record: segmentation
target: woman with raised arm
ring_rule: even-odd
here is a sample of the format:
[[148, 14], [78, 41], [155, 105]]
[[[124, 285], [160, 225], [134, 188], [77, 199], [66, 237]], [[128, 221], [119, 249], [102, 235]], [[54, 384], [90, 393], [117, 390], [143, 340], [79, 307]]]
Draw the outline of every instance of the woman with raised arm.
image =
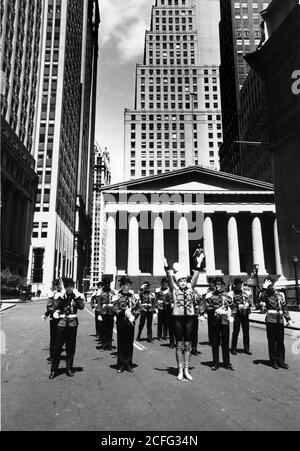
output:
[[176, 285], [171, 271], [166, 259], [164, 259], [164, 265], [167, 276], [172, 299], [174, 304], [172, 312], [173, 325], [175, 334], [176, 346], [176, 355], [178, 367], [178, 380], [182, 381], [184, 376], [189, 380], [193, 380], [193, 379], [189, 371], [189, 364], [195, 311], [197, 300], [194, 289], [197, 283], [202, 265], [203, 265], [204, 253], [196, 257], [196, 267], [190, 284], [188, 284], [188, 275], [180, 271], [175, 274]]

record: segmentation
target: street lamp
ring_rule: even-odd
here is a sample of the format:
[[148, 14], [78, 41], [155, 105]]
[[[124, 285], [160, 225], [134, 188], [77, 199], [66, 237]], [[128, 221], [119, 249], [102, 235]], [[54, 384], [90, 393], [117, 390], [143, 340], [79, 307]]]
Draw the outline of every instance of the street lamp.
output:
[[292, 263], [294, 267], [295, 281], [296, 299], [297, 304], [300, 311], [300, 300], [299, 291], [298, 266], [298, 261], [299, 261], [297, 256], [293, 256], [291, 259]]
[[253, 266], [255, 277], [256, 284], [255, 285], [255, 304], [257, 307], [258, 301], [259, 284], [258, 276], [259, 264], [254, 264]]

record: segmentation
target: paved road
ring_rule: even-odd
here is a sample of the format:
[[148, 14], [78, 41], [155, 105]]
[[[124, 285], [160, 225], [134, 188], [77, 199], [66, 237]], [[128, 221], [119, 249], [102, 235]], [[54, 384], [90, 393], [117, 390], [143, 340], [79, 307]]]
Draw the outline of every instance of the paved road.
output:
[[[43, 324], [40, 317], [44, 312], [44, 302], [37, 303], [18, 305], [13, 309], [1, 313], [2, 325], [6, 339], [6, 352], [2, 357], [2, 430], [64, 431], [68, 430], [87, 431], [117, 431], [128, 430], [156, 431], [273, 430], [300, 430], [300, 390], [299, 386], [300, 364], [300, 347], [299, 332], [286, 331], [286, 343], [287, 361], [290, 365], [290, 371], [274, 370], [267, 365], [267, 349], [265, 327], [259, 325], [251, 327], [253, 357], [241, 354], [231, 359], [237, 371], [233, 373], [222, 369], [215, 373], [210, 370], [211, 348], [205, 344], [199, 344], [200, 356], [192, 358], [191, 364], [194, 382], [178, 382], [176, 376], [175, 353], [161, 342], [148, 343], [143, 341], [144, 350], [134, 350], [134, 361], [137, 366], [134, 374], [125, 373], [118, 375], [115, 368], [116, 358], [112, 353], [100, 353], [94, 335], [94, 319], [88, 311], [81, 311], [77, 351], [75, 360], [76, 374], [72, 380], [63, 373], [53, 381], [49, 381], [48, 348], [49, 323]], [[199, 341], [204, 343], [207, 337], [206, 324], [200, 324]]]

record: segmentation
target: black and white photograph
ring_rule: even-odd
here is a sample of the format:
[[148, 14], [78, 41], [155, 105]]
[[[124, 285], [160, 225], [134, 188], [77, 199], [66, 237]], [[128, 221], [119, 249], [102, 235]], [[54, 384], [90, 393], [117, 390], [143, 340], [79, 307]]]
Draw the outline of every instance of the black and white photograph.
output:
[[[86, 448], [197, 448], [203, 440], [202, 432], [300, 431], [300, 0], [0, 0], [1, 148], [1, 432], [87, 432]], [[75, 446], [80, 436], [68, 434], [66, 445]]]

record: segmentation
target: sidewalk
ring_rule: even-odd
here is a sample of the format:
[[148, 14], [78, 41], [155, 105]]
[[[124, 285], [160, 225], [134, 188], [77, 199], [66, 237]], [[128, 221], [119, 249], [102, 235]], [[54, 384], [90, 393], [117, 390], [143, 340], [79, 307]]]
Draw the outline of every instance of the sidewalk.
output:
[[[293, 330], [300, 330], [300, 312], [289, 311], [292, 320], [295, 323], [290, 326], [285, 325], [285, 328]], [[249, 319], [250, 319], [250, 323], [254, 323], [265, 324], [265, 319], [266, 313], [262, 314], [257, 311], [253, 311], [250, 316]]]

